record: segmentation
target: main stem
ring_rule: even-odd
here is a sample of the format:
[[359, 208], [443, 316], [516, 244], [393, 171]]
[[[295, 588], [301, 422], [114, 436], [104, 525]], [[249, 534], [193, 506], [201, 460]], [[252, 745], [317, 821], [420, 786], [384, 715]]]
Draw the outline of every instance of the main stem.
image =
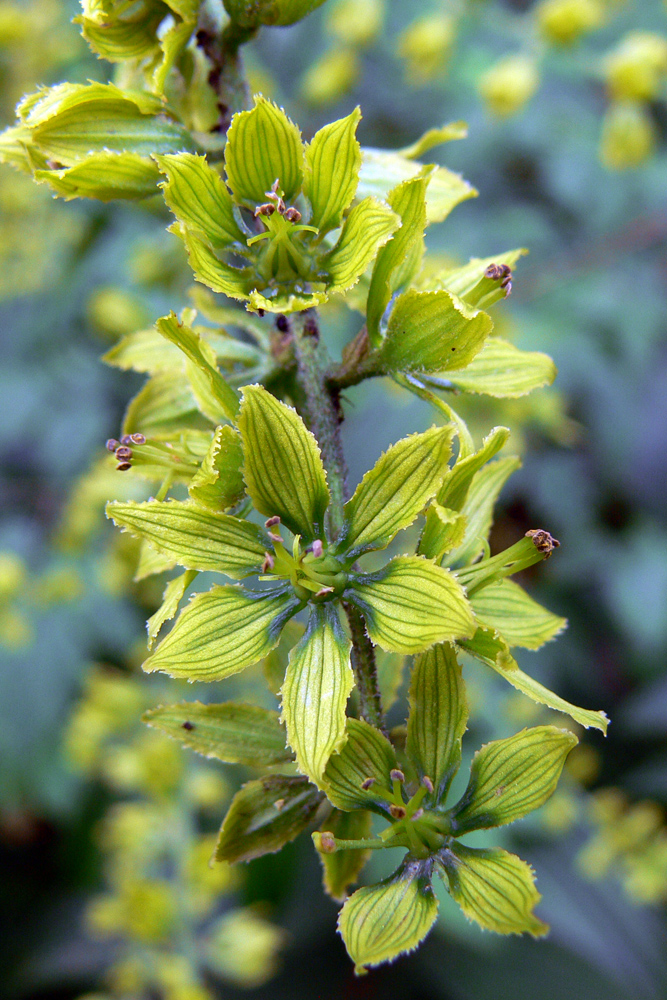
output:
[[[325, 347], [320, 341], [316, 312], [308, 310], [292, 317], [292, 331], [297, 367], [296, 380], [303, 397], [304, 416], [320, 447], [331, 494], [329, 521], [332, 536], [337, 537], [343, 524], [343, 506], [348, 497], [347, 472], [340, 430], [342, 416], [338, 392], [327, 380], [329, 361]], [[370, 724], [384, 731], [384, 721], [373, 645], [369, 637], [363, 616], [353, 604], [343, 601], [352, 639], [351, 661], [359, 693], [361, 717]]]

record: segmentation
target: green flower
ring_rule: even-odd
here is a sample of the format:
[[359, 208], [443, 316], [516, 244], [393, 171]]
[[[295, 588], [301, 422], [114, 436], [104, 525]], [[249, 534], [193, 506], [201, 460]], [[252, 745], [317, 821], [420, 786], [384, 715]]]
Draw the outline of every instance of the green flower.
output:
[[351, 208], [359, 181], [362, 154], [355, 136], [360, 110], [321, 129], [305, 147], [298, 129], [276, 105], [257, 95], [254, 110], [233, 115], [225, 151], [226, 184], [204, 157], [189, 154], [161, 155], [154, 157], [167, 180], [162, 186], [165, 199], [177, 220], [172, 229], [184, 241], [196, 279], [214, 290], [247, 302], [250, 309], [285, 313], [306, 309], [352, 287], [400, 224], [398, 216], [384, 203], [369, 195]]
[[[111, 503], [107, 514], [158, 552], [183, 566], [187, 572], [168, 585], [163, 607], [150, 622], [151, 639], [176, 610], [196, 571], [217, 571], [235, 579], [258, 576], [269, 585], [264, 590], [224, 584], [196, 596], [143, 666], [148, 671], [158, 670], [193, 680], [218, 680], [232, 675], [263, 658], [277, 645], [284, 625], [299, 611], [308, 611], [307, 631], [291, 653], [282, 690], [283, 720], [300, 770], [318, 784], [331, 754], [340, 749], [346, 740], [346, 704], [354, 683], [350, 660], [351, 643], [339, 617], [343, 602], [362, 614], [371, 640], [385, 651], [416, 654], [441, 641], [471, 638], [477, 628], [465, 592], [453, 574], [425, 556], [397, 556], [378, 571], [367, 574], [356, 563], [367, 552], [384, 549], [399, 531], [409, 526], [437, 492], [448, 472], [452, 427], [439, 427], [405, 438], [389, 449], [366, 475], [344, 508], [344, 524], [336, 539], [328, 528], [329, 490], [317, 443], [297, 413], [257, 385], [243, 388], [238, 424], [240, 443], [236, 469], [230, 466], [231, 447], [225, 446], [223, 464], [207, 463], [222, 498], [225, 494], [225, 476], [236, 482], [240, 462], [247, 492], [256, 511], [268, 518], [265, 526], [202, 505], [200, 484], [192, 487], [189, 502]], [[283, 527], [293, 535], [290, 545], [281, 533]], [[234, 430], [226, 427], [227, 436], [238, 438]]]

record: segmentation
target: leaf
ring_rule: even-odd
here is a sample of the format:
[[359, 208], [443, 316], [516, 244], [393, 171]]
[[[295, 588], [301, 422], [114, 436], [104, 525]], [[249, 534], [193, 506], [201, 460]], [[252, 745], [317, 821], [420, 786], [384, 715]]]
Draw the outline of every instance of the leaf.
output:
[[144, 156], [136, 152], [106, 151], [90, 152], [83, 160], [66, 167], [50, 169], [34, 169], [33, 175], [36, 182], [48, 184], [55, 194], [68, 200], [79, 197], [90, 198], [106, 202], [118, 199], [135, 200], [150, 197], [156, 193], [159, 175], [154, 164]]
[[109, 61], [116, 62], [132, 59], [141, 59], [152, 55], [157, 47], [156, 31], [165, 14], [159, 7], [155, 8], [145, 5], [127, 17], [118, 16], [103, 7], [96, 18], [93, 5], [87, 5], [90, 9], [81, 16], [73, 18], [73, 22], [81, 25], [82, 35], [96, 54]]
[[418, 554], [439, 561], [445, 553], [461, 545], [465, 537], [466, 519], [464, 515], [457, 511], [442, 507], [437, 501], [432, 501], [427, 510], [424, 529], [419, 543]]
[[447, 875], [450, 892], [468, 919], [476, 921], [482, 928], [502, 934], [530, 933], [535, 938], [548, 933], [549, 927], [532, 913], [541, 896], [534, 886], [534, 876], [531, 867], [519, 858], [499, 848], [489, 849], [473, 849], [456, 842], [438, 856]]
[[156, 155], [154, 158], [162, 174], [168, 179], [160, 185], [166, 203], [181, 224], [204, 237], [214, 249], [222, 249], [236, 244], [246, 248], [247, 237], [240, 228], [234, 216], [232, 198], [220, 175], [210, 166], [205, 157], [184, 153], [176, 155]]
[[317, 442], [294, 409], [279, 401], [260, 385], [245, 386], [242, 391], [243, 397], [238, 424], [242, 439], [244, 455], [244, 476], [248, 491], [256, 510], [270, 517], [277, 516], [295, 534], [301, 534], [306, 541], [323, 536], [325, 512], [330, 502], [330, 495]]
[[498, 453], [507, 441], [510, 435], [509, 429], [504, 427], [494, 427], [484, 439], [481, 449], [473, 454], [459, 458], [451, 470], [447, 473], [437, 497], [437, 501], [443, 506], [458, 511], [462, 509], [466, 500], [470, 486], [476, 473]]
[[[398, 765], [393, 747], [384, 735], [362, 720], [348, 718], [347, 723], [348, 738], [340, 753], [331, 757], [327, 765], [321, 785], [332, 804], [343, 811], [352, 811], [358, 809], [370, 809], [386, 817], [388, 810], [387, 803], [373, 792], [376, 785], [390, 793], [392, 788], [390, 774]], [[372, 778], [370, 786], [366, 788], [361, 787]]]
[[568, 702], [519, 669], [517, 663], [509, 653], [506, 643], [490, 630], [478, 629], [472, 639], [459, 641], [461, 648], [493, 669], [502, 676], [514, 687], [535, 702], [545, 705], [554, 710], [567, 714], [576, 722], [586, 728], [596, 728], [606, 734], [609, 720], [604, 712], [582, 709]]
[[453, 427], [431, 427], [424, 433], [410, 435], [389, 448], [370, 471], [366, 473], [351, 499], [344, 506], [345, 521], [338, 545], [338, 551], [346, 553], [348, 559], [355, 559], [365, 551], [385, 548], [399, 531], [409, 526], [437, 491], [448, 468]]
[[365, 618], [369, 634], [373, 642], [389, 651], [418, 654], [438, 642], [471, 636], [475, 628], [470, 608], [460, 585], [450, 573], [425, 558], [404, 556], [393, 559], [381, 571], [367, 575], [359, 575], [353, 579], [345, 597], [358, 606]]
[[189, 497], [197, 503], [213, 510], [223, 511], [237, 504], [245, 494], [245, 487], [241, 470], [243, 455], [239, 434], [229, 425], [224, 425], [217, 428], [209, 449], [198, 471], [192, 479], [188, 488]]
[[140, 544], [139, 560], [134, 578], [135, 581], [141, 581], [149, 576], [164, 572], [175, 568], [176, 564], [175, 560], [165, 556], [154, 549], [143, 540]]
[[197, 571], [189, 570], [168, 582], [164, 592], [162, 604], [152, 616], [147, 620], [148, 642], [148, 649], [152, 648], [156, 638], [165, 622], [172, 619], [176, 615], [179, 604], [189, 586], [197, 575]]
[[225, 162], [228, 183], [236, 201], [252, 209], [267, 201], [267, 194], [277, 179], [286, 202], [292, 201], [302, 188], [304, 152], [300, 132], [281, 109], [260, 95], [254, 95], [255, 106], [252, 110], [238, 113], [233, 116], [225, 149]]
[[550, 641], [567, 626], [567, 619], [554, 614], [536, 602], [514, 581], [505, 579], [486, 586], [470, 598], [473, 609], [480, 625], [496, 630], [510, 647], [519, 646], [534, 650], [538, 649], [546, 642]]
[[174, 627], [143, 665], [146, 672], [161, 671], [175, 677], [209, 681], [221, 679], [232, 675], [261, 659], [277, 644], [283, 624], [299, 609], [300, 602], [283, 588], [257, 593], [246, 591], [237, 586], [217, 586], [207, 593], [197, 595], [179, 617]]
[[379, 362], [386, 373], [406, 371], [423, 372], [439, 372], [469, 364], [482, 347], [494, 324], [486, 312], [472, 308], [446, 291], [420, 292], [411, 290], [399, 296], [390, 315], [385, 339], [379, 353]]
[[304, 181], [304, 192], [312, 207], [312, 223], [323, 234], [340, 226], [344, 213], [349, 207], [355, 195], [361, 161], [361, 152], [356, 136], [356, 130], [361, 117], [361, 110], [357, 107], [349, 116], [327, 125], [316, 133], [312, 141], [306, 148], [306, 169]]
[[521, 460], [513, 455], [497, 460], [482, 468], [473, 478], [462, 512], [466, 519], [466, 526], [462, 545], [448, 553], [445, 560], [448, 565], [466, 565], [473, 562], [484, 549], [484, 543], [490, 531], [493, 519], [493, 510], [496, 500], [509, 476], [521, 466]]
[[201, 755], [228, 763], [260, 768], [286, 763], [294, 759], [286, 743], [286, 733], [279, 721], [278, 713], [254, 706], [230, 702], [219, 704], [205, 704], [195, 701], [157, 707], [145, 713], [142, 718], [148, 725], [160, 730]]
[[428, 776], [433, 784], [434, 792], [431, 800], [436, 804], [444, 800], [461, 761], [461, 741], [467, 725], [468, 709], [465, 686], [455, 652], [449, 644], [439, 644], [417, 658], [412, 674], [409, 699], [410, 707], [407, 728], [407, 753], [414, 764], [420, 777]]
[[543, 353], [522, 351], [500, 338], [492, 337], [487, 340], [479, 354], [472, 360], [464, 370], [448, 371], [448, 380], [457, 388], [464, 391], [501, 398], [517, 398], [553, 382], [558, 372], [552, 359]]
[[251, 860], [266, 854], [277, 852], [287, 843], [295, 839], [313, 820], [323, 796], [305, 777], [274, 775], [246, 783], [234, 797], [221, 828], [215, 854], [216, 860], [232, 863]]
[[322, 258], [322, 266], [329, 276], [330, 292], [337, 293], [345, 291], [354, 285], [374, 258], [379, 248], [385, 244], [401, 223], [399, 217], [385, 205], [373, 198], [367, 198], [353, 207], [345, 221], [338, 241], [331, 251]]
[[166, 433], [172, 430], [181, 430], [192, 427], [199, 428], [210, 428], [210, 422], [199, 412], [195, 398], [184, 374], [178, 371], [161, 372], [150, 378], [128, 406], [122, 428], [124, 435], [142, 431], [147, 437], [155, 433]]
[[513, 269], [520, 258], [529, 252], [524, 248], [519, 248], [482, 259], [472, 257], [467, 264], [460, 267], [447, 270], [439, 274], [436, 283], [436, 288], [444, 288], [465, 299], [467, 295], [483, 277], [488, 266], [494, 263], [500, 265], [505, 264]]
[[134, 332], [123, 337], [101, 358], [105, 363], [124, 370], [131, 370], [152, 375], [172, 371], [182, 371], [184, 367], [184, 356], [176, 345], [167, 341], [154, 327], [150, 329]]
[[359, 889], [346, 901], [339, 915], [338, 926], [348, 952], [355, 964], [355, 971], [360, 975], [368, 966], [376, 966], [415, 949], [427, 935], [437, 917], [438, 903], [430, 883], [430, 866], [428, 861], [406, 860], [391, 877], [377, 884]]
[[468, 134], [467, 124], [463, 121], [449, 123], [439, 128], [432, 128], [428, 130], [414, 143], [397, 151], [399, 155], [408, 159], [417, 159], [433, 148], [447, 142], [466, 138]]
[[[223, 378], [214, 366], [215, 360], [211, 348], [172, 312], [169, 316], [160, 318], [156, 323], [156, 329], [169, 341], [177, 345], [183, 352], [191, 364], [189, 375], [193, 391], [200, 404], [204, 401], [203, 412], [217, 423], [219, 419], [235, 420], [239, 409], [239, 401], [237, 393]], [[201, 373], [202, 381], [193, 378], [193, 373]]]
[[[390, 191], [401, 183], [418, 175], [422, 169], [422, 164], [397, 152], [362, 147], [362, 163], [357, 191], [357, 199], [370, 195], [386, 200]], [[477, 195], [477, 191], [459, 175], [443, 167], [437, 167], [430, 179], [426, 195], [426, 212], [427, 224], [443, 221], [458, 204]]]
[[[336, 901], [343, 902], [347, 896], [349, 886], [353, 884], [370, 856], [370, 851], [359, 849], [338, 850], [332, 854], [318, 852], [323, 866], [323, 882], [325, 891]], [[372, 814], [364, 809], [351, 812], [343, 812], [335, 809], [324, 822], [323, 827], [336, 838], [342, 840], [357, 840], [370, 838], [372, 823]]]
[[173, 558], [187, 569], [219, 572], [238, 578], [257, 572], [261, 566], [269, 540], [260, 528], [248, 521], [228, 515], [205, 510], [191, 502], [171, 500], [160, 502], [152, 500], [145, 503], [127, 502], [112, 502], [107, 505], [107, 515], [120, 527], [127, 529], [136, 537], [143, 538], [158, 551]]
[[523, 730], [514, 736], [486, 744], [474, 755], [468, 786], [460, 801], [451, 810], [452, 830], [456, 836], [475, 830], [504, 825], [516, 821], [543, 805], [555, 791], [566, 757], [579, 740], [572, 732], [551, 726], [541, 726]]
[[411, 180], [405, 181], [390, 193], [388, 201], [391, 207], [401, 219], [401, 225], [392, 238], [378, 253], [372, 273], [367, 303], [367, 327], [371, 345], [378, 346], [380, 342], [380, 324], [392, 296], [398, 290], [408, 285], [419, 268], [424, 250], [423, 234], [426, 223], [425, 196], [430, 174], [425, 172]]
[[346, 737], [346, 707], [349, 695], [354, 686], [354, 678], [350, 664], [350, 641], [342, 630], [336, 604], [312, 605], [305, 634], [291, 652], [282, 690], [282, 718], [286, 725], [289, 745], [294, 749], [299, 770], [319, 786], [329, 758], [343, 747]]

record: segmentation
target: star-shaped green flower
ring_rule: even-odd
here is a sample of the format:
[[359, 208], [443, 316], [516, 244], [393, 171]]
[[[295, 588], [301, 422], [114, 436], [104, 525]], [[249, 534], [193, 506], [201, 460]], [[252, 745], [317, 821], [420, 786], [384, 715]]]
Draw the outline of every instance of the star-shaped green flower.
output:
[[[388, 651], [407, 654], [419, 653], [440, 641], [471, 638], [477, 628], [463, 588], [452, 573], [424, 556], [397, 556], [378, 571], [367, 574], [356, 561], [370, 551], [384, 549], [401, 529], [408, 527], [436, 493], [448, 471], [452, 426], [434, 428], [401, 440], [382, 455], [344, 507], [344, 524], [337, 538], [328, 529], [329, 490], [317, 443], [296, 412], [258, 385], [243, 388], [238, 424], [243, 480], [256, 511], [268, 518], [265, 528], [243, 518], [210, 510], [194, 500], [109, 504], [108, 516], [189, 571], [169, 584], [163, 608], [154, 618], [152, 636], [167, 618], [173, 617], [194, 571], [216, 571], [236, 579], [255, 576], [269, 584], [264, 590], [224, 584], [195, 597], [143, 667], [194, 680], [216, 680], [230, 676], [264, 657], [278, 643], [284, 624], [298, 612], [308, 609], [306, 633], [292, 650], [282, 690], [283, 720], [300, 770], [318, 784], [331, 754], [340, 749], [346, 740], [346, 702], [354, 684], [350, 660], [351, 643], [340, 619], [341, 602], [349, 603], [363, 615], [371, 641]], [[279, 532], [283, 525], [293, 536], [290, 546]], [[233, 429], [225, 427], [226, 436], [237, 436]]]
[[253, 110], [234, 114], [225, 149], [226, 182], [204, 157], [186, 153], [154, 157], [167, 180], [162, 186], [166, 202], [178, 220], [171, 229], [184, 241], [196, 279], [214, 290], [247, 302], [250, 309], [286, 313], [305, 309], [323, 303], [332, 294], [343, 292], [353, 286], [400, 224], [400, 218], [383, 202], [368, 196], [352, 207], [359, 180], [362, 153], [354, 133], [361, 116], [358, 110], [318, 131], [309, 145], [303, 145], [299, 130], [278, 106], [258, 95]]

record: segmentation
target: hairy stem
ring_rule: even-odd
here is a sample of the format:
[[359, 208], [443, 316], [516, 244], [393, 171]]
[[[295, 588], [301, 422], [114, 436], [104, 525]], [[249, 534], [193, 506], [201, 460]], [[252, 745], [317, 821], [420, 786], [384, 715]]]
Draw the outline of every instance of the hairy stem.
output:
[[[292, 333], [297, 366], [296, 381], [303, 398], [304, 418], [317, 440], [321, 450], [332, 498], [329, 511], [331, 534], [337, 535], [343, 523], [343, 506], [348, 496], [346, 467], [340, 431], [342, 417], [338, 391], [327, 379], [329, 360], [325, 347], [320, 341], [317, 317], [314, 310], [308, 310], [292, 317]], [[368, 723], [384, 731], [383, 714], [373, 645], [369, 637], [363, 616], [353, 605], [343, 602], [352, 637], [351, 662], [359, 692], [361, 717]]]
[[244, 75], [240, 47], [251, 39], [256, 33], [255, 29], [242, 29], [230, 21], [220, 33], [212, 17], [204, 7], [200, 20], [200, 26], [196, 36], [197, 43], [207, 56], [211, 64], [208, 81], [218, 96], [218, 106], [220, 117], [216, 130], [223, 133], [228, 130], [233, 113], [250, 108], [250, 92]]

